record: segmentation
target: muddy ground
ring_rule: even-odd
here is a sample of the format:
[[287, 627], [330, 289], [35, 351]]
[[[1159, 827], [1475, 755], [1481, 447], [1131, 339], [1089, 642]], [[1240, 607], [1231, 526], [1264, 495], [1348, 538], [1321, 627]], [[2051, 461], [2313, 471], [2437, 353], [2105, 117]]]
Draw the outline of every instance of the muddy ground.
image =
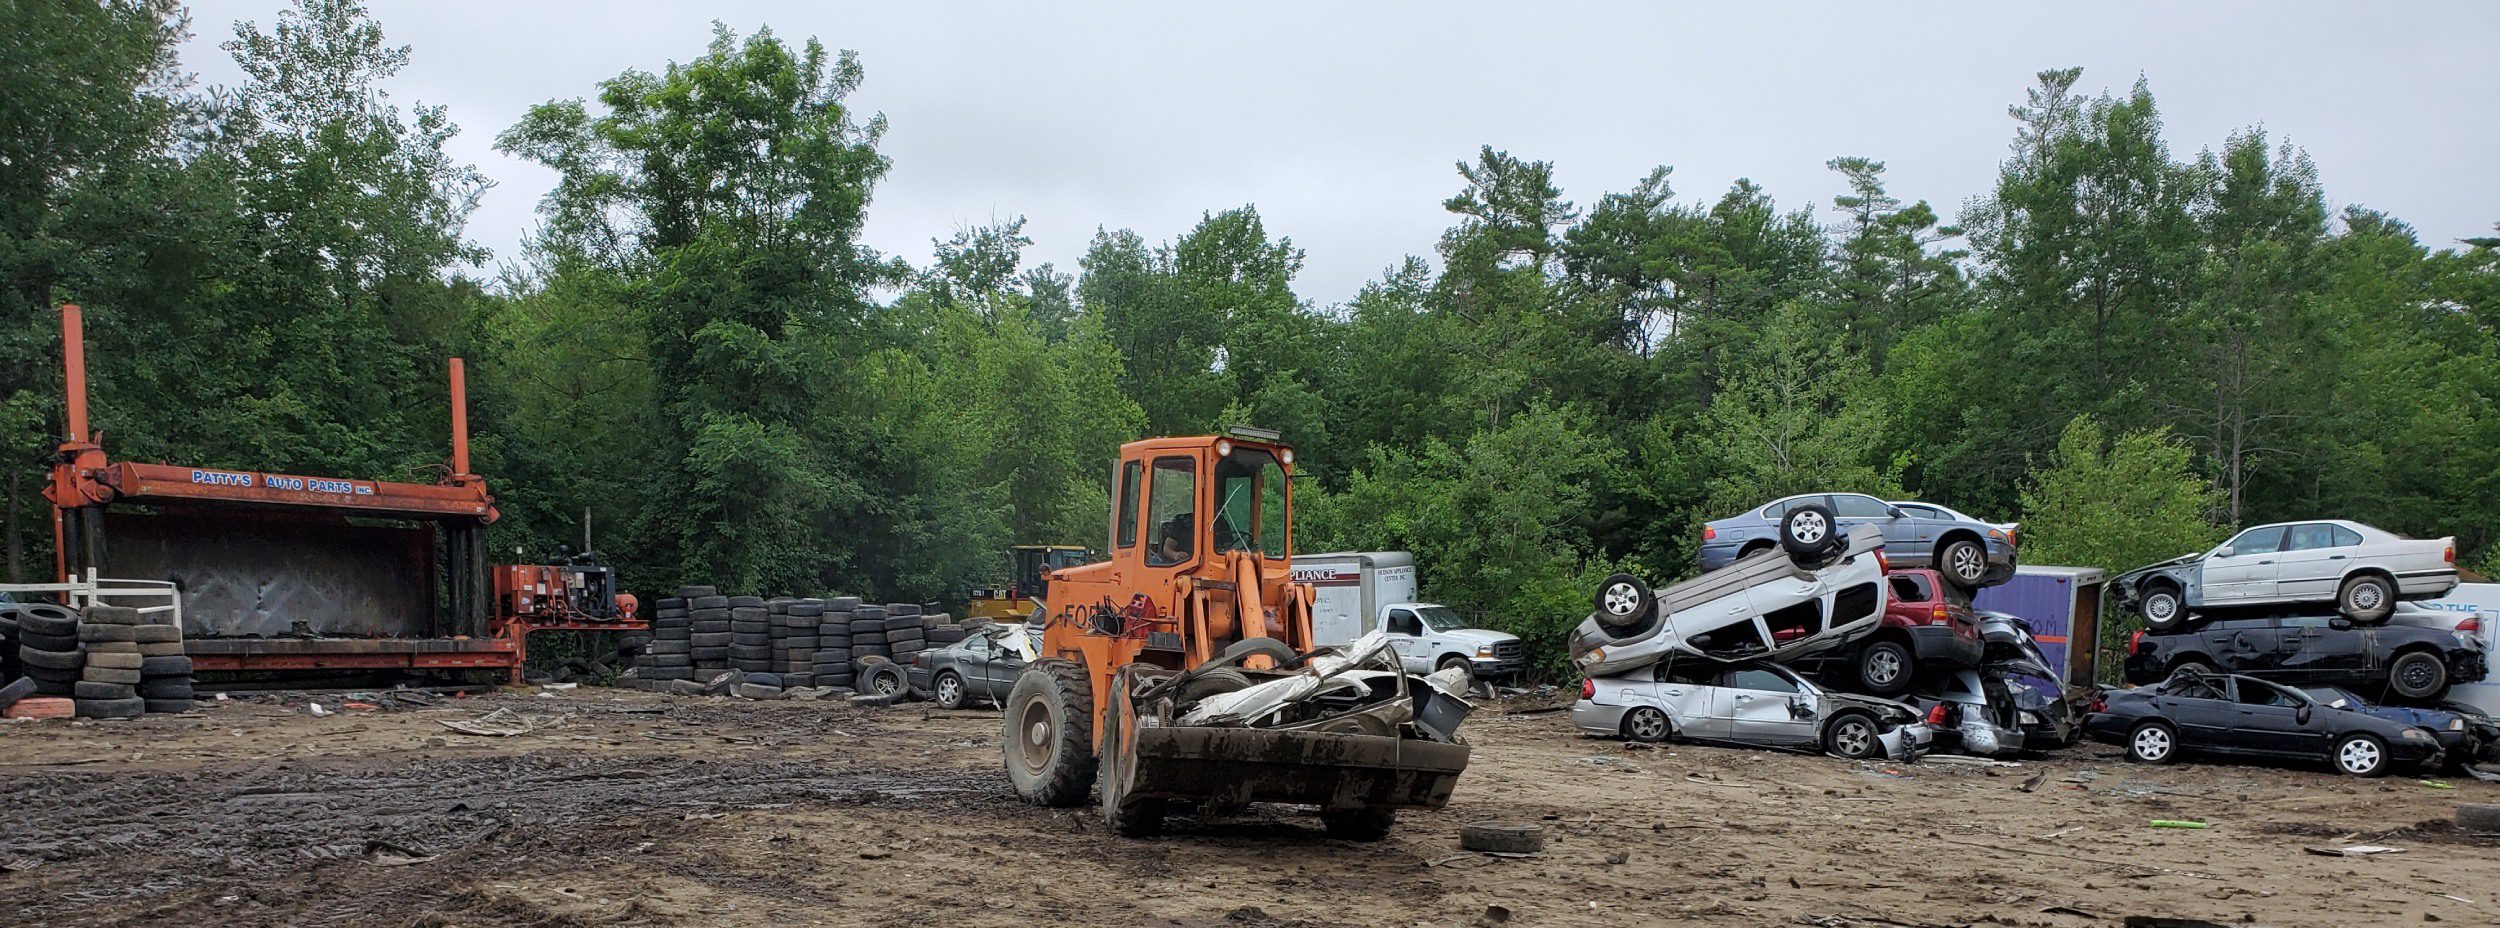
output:
[[[2121, 925], [2129, 915], [2285, 926], [2500, 924], [2500, 839], [2460, 833], [2446, 823], [2458, 802], [2500, 802], [2500, 787], [2459, 777], [2442, 790], [2405, 776], [2361, 782], [2314, 770], [2197, 764], [2148, 769], [2092, 744], [2015, 768], [1880, 764], [1696, 746], [1641, 750], [1572, 733], [1565, 713], [1476, 716], [1476, 760], [1447, 811], [1406, 814], [1388, 842], [1361, 845], [1322, 838], [1314, 819], [1276, 810], [1217, 824], [1177, 818], [1171, 836], [1138, 842], [1107, 836], [1090, 810], [1043, 810], [1014, 803], [1000, 777], [995, 713], [661, 697], [588, 688], [546, 698], [518, 692], [409, 708], [311, 717], [299, 698], [223, 704], [185, 717], [0, 725], [0, 925], [682, 926], [1031, 926], [1622, 925], [1668, 919], [1705, 926]], [[1551, 840], [1544, 856], [1519, 860], [1459, 853], [1457, 828], [1469, 820], [1542, 822]], [[504, 739], [456, 734], [440, 725], [499, 708], [538, 717], [539, 731]], [[2314, 856], [2303, 847], [2362, 841], [2406, 849], [2370, 859]], [[2208, 820], [2209, 831], [2152, 830], [2154, 818]]]

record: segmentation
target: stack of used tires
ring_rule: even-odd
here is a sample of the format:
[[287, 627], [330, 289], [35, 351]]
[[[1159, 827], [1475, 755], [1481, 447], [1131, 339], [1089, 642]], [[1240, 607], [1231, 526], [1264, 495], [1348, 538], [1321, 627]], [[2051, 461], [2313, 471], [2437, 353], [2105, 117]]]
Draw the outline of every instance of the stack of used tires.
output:
[[77, 613], [60, 606], [39, 603], [18, 605], [14, 611], [17, 618], [16, 649], [19, 667], [24, 674], [35, 681], [34, 692], [47, 696], [71, 696], [83, 670], [85, 651], [78, 638], [80, 622]]
[[861, 601], [859, 597], [839, 596], [828, 598], [818, 626], [817, 646], [813, 656], [813, 668], [816, 685], [850, 688], [854, 680], [852, 623]]
[[636, 661], [637, 678], [650, 681], [669, 680], [692, 680], [694, 672], [691, 644], [692, 630], [688, 607], [688, 592], [709, 590], [703, 587], [681, 588], [678, 596], [657, 599], [651, 621], [650, 640]]
[[890, 660], [891, 655], [885, 630], [885, 622], [888, 617], [885, 607], [871, 604], [863, 604], [853, 609], [851, 623], [851, 662], [854, 675], [873, 658]]
[[733, 640], [732, 623], [730, 614], [731, 598], [719, 595], [711, 586], [684, 588], [688, 591], [701, 591], [699, 595], [687, 595], [691, 621], [691, 651], [696, 678], [701, 679], [728, 669], [729, 647]]
[[970, 635], [970, 629], [956, 622], [950, 614], [943, 613], [924, 614], [922, 623], [928, 649], [938, 649], [960, 642]]
[[144, 657], [140, 652], [136, 634], [142, 615], [134, 608], [98, 604], [86, 607], [77, 627], [77, 637], [85, 652], [80, 678], [73, 686], [76, 717], [91, 719], [122, 719], [138, 717], [146, 711], [146, 703], [136, 690], [143, 678]]
[[776, 630], [784, 632], [781, 661], [776, 668], [786, 688], [815, 686], [814, 654], [820, 645], [820, 628], [826, 605], [823, 599], [799, 599], [790, 604], [783, 625]]
[[729, 613], [733, 635], [728, 654], [728, 667], [746, 673], [766, 673], [772, 669], [771, 616], [766, 599], [754, 596], [732, 596], [730, 600]]
[[186, 654], [181, 627], [169, 621], [134, 625], [137, 643], [142, 659], [139, 693], [149, 713], [177, 713], [190, 711], [194, 706], [195, 692], [192, 660]]
[[910, 665], [918, 653], [927, 647], [922, 608], [916, 604], [900, 603], [888, 603], [885, 608], [887, 616], [884, 626], [890, 656], [897, 664]]

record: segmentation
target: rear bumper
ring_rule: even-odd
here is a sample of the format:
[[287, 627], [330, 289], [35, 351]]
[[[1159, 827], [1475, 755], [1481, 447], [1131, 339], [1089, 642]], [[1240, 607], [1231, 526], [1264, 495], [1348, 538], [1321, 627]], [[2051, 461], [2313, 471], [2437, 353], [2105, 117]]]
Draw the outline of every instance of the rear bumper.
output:
[[2399, 597], [2412, 598], [2436, 596], [2447, 592], [2459, 584], [2459, 576], [2455, 568], [2436, 570], [2410, 572], [2396, 576]]
[[1585, 699], [1575, 702], [1571, 710], [1571, 718], [1574, 726], [1585, 732], [1596, 734], [1617, 735], [1621, 734], [1623, 717], [1630, 710], [1628, 706], [1599, 704]]

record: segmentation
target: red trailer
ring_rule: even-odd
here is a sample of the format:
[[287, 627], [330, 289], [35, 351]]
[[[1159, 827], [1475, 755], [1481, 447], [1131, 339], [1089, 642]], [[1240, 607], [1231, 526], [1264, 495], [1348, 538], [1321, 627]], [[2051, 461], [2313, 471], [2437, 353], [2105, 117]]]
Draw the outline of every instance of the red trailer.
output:
[[549, 630], [619, 631], [642, 626], [634, 598], [614, 593], [613, 573], [594, 564], [490, 567], [483, 534], [498, 515], [484, 478], [469, 469], [463, 362], [449, 359], [452, 446], [449, 473], [439, 483], [421, 484], [111, 460], [88, 424], [81, 310], [62, 306], [68, 428], [45, 493], [55, 506], [56, 569], [62, 583], [111, 579], [169, 581], [178, 589], [188, 652], [199, 671], [500, 670], [518, 682], [530, 632]]

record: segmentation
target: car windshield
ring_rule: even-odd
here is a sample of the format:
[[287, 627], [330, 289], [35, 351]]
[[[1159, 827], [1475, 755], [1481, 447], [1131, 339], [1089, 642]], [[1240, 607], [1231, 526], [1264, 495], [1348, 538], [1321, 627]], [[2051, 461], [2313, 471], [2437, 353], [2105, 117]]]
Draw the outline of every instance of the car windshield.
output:
[[1448, 607], [1437, 605], [1414, 606], [1414, 611], [1431, 630], [1439, 632], [1446, 632], [1471, 628], [1469, 624]]

